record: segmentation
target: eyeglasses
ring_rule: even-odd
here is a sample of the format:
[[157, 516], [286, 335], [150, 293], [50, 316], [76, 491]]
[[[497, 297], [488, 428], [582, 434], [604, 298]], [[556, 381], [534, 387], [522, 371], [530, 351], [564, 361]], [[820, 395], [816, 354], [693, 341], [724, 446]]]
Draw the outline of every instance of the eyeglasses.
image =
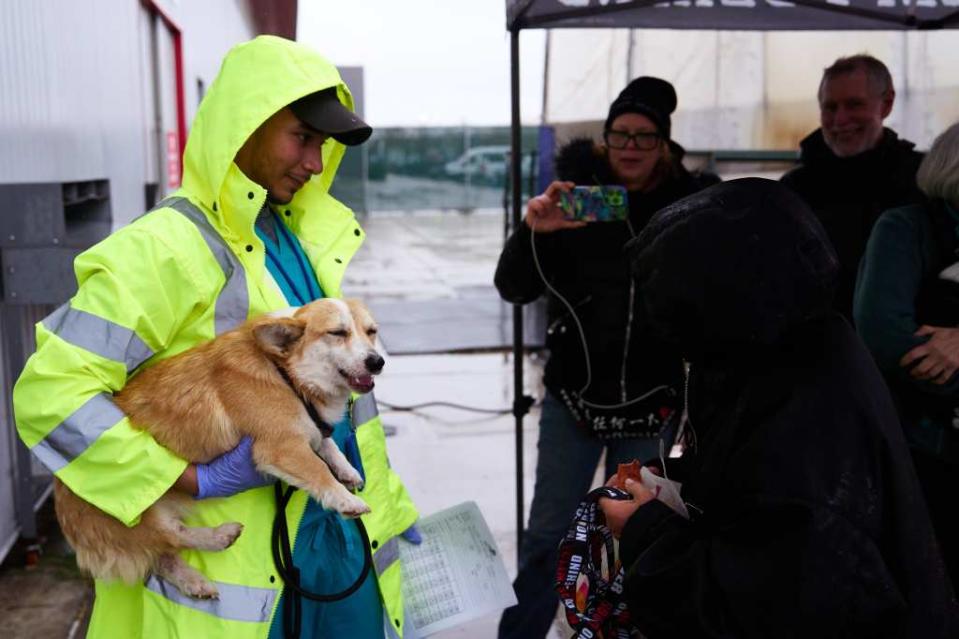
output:
[[604, 132], [604, 140], [609, 148], [620, 150], [625, 149], [630, 141], [634, 142], [635, 147], [641, 150], [653, 150], [658, 146], [661, 136], [656, 132], [645, 132], [629, 133], [624, 131], [608, 130]]

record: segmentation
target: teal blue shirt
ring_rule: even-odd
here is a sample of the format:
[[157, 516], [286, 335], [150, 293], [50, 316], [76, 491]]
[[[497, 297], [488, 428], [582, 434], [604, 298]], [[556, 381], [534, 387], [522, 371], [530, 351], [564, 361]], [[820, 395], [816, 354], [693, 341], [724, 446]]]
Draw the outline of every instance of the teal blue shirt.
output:
[[[343, 590], [352, 584], [361, 571], [364, 558], [363, 542], [353, 521], [343, 519], [337, 512], [324, 510], [314, 499], [309, 499], [297, 533], [293, 551], [294, 564], [299, 568], [302, 587], [314, 592], [331, 593]], [[382, 606], [373, 570], [362, 585], [352, 596], [338, 602], [324, 603], [303, 599], [301, 639], [315, 639], [330, 637], [348, 637], [352, 639], [384, 639]], [[298, 241], [275, 214], [270, 213], [274, 228], [272, 235], [264, 230], [264, 220], [259, 220], [255, 231], [265, 245], [267, 253], [266, 266], [291, 305], [298, 306], [324, 296], [316, 277]], [[353, 432], [347, 415], [334, 426], [333, 439], [341, 450], [345, 450]], [[278, 609], [270, 629], [269, 639], [283, 639], [282, 609]]]
[[[856, 329], [882, 371], [894, 380], [911, 385], [928, 394], [952, 396], [959, 392], [959, 375], [955, 375], [945, 384], [935, 384], [929, 381], [913, 379], [899, 363], [903, 355], [929, 338], [914, 335], [919, 326], [916, 316], [916, 299], [923, 281], [943, 266], [938, 263], [938, 244], [934, 235], [936, 231], [925, 208], [937, 205], [937, 201], [924, 205], [912, 205], [885, 211], [873, 227], [859, 269], [854, 301]], [[910, 445], [936, 455], [943, 447], [943, 428], [924, 417], [918, 424], [906, 424], [905, 433]], [[959, 239], [959, 214], [947, 204], [942, 203], [957, 225], [954, 232]]]

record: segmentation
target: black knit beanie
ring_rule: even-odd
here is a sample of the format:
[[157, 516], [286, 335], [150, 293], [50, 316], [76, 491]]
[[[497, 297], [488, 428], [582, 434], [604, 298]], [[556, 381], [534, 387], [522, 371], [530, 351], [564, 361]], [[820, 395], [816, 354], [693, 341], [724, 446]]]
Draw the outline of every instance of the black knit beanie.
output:
[[671, 125], [670, 114], [674, 111], [677, 105], [677, 97], [674, 87], [667, 81], [649, 76], [642, 76], [631, 81], [611, 104], [604, 128], [608, 130], [613, 121], [620, 115], [627, 113], [638, 113], [647, 117], [655, 124], [661, 136], [666, 139], [670, 139]]

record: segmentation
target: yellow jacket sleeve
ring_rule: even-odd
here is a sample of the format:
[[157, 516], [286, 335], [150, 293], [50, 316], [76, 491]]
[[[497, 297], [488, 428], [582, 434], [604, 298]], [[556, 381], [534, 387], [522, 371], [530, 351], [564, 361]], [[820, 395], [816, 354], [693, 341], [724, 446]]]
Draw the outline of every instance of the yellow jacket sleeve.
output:
[[[178, 245], [176, 232], [185, 233], [167, 220], [167, 224], [137, 224], [124, 228], [76, 258], [75, 269], [79, 287], [75, 297], [36, 326], [37, 350], [26, 364], [13, 392], [14, 412], [20, 437], [39, 459], [79, 496], [128, 525], [136, 524], [141, 513], [169, 489], [188, 464], [158, 444], [145, 432], [134, 428], [112, 400], [112, 395], [124, 386], [129, 375], [143, 363], [168, 356], [168, 347], [187, 318], [201, 311], [209, 278], [198, 278], [189, 256], [171, 248]], [[163, 237], [156, 227], [174, 231], [173, 237]]]

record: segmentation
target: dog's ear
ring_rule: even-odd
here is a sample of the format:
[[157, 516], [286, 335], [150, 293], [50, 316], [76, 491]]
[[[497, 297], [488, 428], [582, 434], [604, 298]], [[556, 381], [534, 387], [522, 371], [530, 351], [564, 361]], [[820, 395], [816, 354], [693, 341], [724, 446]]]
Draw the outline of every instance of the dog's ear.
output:
[[252, 330], [257, 343], [262, 350], [268, 354], [281, 357], [288, 355], [289, 351], [303, 335], [305, 330], [305, 322], [291, 318], [275, 318], [257, 325]]

